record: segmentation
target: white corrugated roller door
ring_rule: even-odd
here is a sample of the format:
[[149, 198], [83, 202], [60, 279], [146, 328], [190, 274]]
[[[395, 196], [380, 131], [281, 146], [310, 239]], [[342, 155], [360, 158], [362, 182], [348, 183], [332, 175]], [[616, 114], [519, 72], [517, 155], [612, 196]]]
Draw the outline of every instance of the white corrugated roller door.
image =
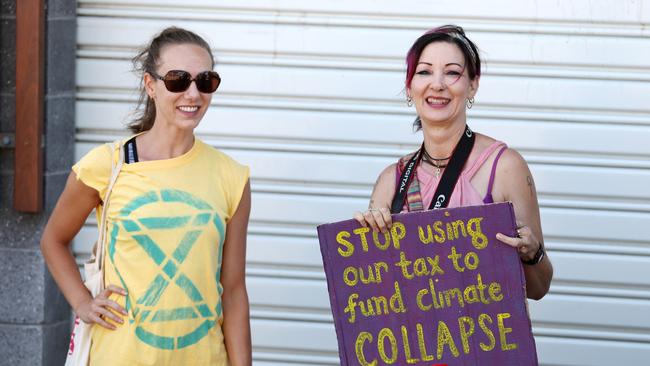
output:
[[[486, 66], [476, 104], [468, 115], [472, 128], [508, 142], [527, 158], [537, 182], [546, 242], [556, 270], [551, 293], [540, 302], [530, 302], [541, 365], [642, 365], [650, 359], [650, 33], [650, 0], [506, 1], [345, 1], [251, 0], [247, 1], [171, 0], [110, 1], [78, 0], [77, 158], [97, 144], [125, 134], [123, 124], [136, 99], [137, 80], [130, 72], [129, 58], [157, 31], [171, 24], [196, 30], [214, 45], [223, 84], [199, 129], [199, 136], [252, 168], [253, 207], [249, 236], [247, 279], [250, 293], [255, 365], [338, 365], [335, 337], [315, 229], [316, 224], [351, 217], [352, 212], [365, 207], [375, 178], [382, 168], [415, 147], [421, 137], [410, 132], [414, 112], [405, 106], [402, 90], [405, 52], [413, 40], [429, 27], [449, 23], [461, 24], [481, 49]], [[94, 232], [90, 222], [74, 245], [76, 253], [85, 254]]]

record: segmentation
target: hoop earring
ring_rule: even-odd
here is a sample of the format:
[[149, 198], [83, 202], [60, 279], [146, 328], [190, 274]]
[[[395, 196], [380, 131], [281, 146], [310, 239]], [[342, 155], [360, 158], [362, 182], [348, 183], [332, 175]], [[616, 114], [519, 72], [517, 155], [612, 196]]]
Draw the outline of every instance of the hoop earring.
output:
[[472, 97], [473, 98], [468, 98], [466, 101], [466, 105], [467, 109], [471, 109], [473, 106], [474, 102], [474, 98]]
[[411, 97], [409, 95], [406, 100], [407, 104], [408, 108], [409, 107], [413, 106], [413, 101]]

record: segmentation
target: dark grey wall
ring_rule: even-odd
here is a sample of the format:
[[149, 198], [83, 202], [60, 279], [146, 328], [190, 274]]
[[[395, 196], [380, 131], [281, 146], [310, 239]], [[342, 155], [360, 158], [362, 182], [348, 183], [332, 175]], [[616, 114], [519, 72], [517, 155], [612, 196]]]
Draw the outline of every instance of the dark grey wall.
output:
[[[70, 333], [70, 310], [65, 300], [52, 280], [44, 264], [39, 248], [40, 234], [64, 184], [74, 157], [75, 52], [76, 48], [76, 0], [46, 0], [46, 50], [44, 147], [44, 211], [40, 214], [23, 214], [13, 211], [13, 150], [0, 147], [0, 365], [63, 365]], [[16, 2], [21, 0], [0, 0], [0, 133], [13, 133], [15, 129], [15, 58]]]

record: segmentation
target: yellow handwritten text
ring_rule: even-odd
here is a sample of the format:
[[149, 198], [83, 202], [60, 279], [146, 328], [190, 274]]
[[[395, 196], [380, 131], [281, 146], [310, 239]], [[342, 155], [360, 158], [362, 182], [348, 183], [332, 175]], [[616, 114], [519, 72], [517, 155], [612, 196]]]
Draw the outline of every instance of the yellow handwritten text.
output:
[[357, 285], [359, 281], [364, 284], [372, 284], [370, 283], [378, 284], [382, 282], [382, 272], [388, 272], [388, 265], [384, 262], [375, 262], [374, 264], [368, 265], [364, 273], [364, 267], [349, 266], [344, 269], [343, 274], [343, 280], [347, 285], [352, 287]]
[[[461, 354], [470, 354], [474, 349], [469, 346], [471, 340], [475, 337], [479, 343], [481, 352], [489, 352], [494, 350], [497, 342], [495, 333], [499, 334], [499, 349], [504, 352], [511, 351], [517, 349], [517, 343], [508, 343], [507, 335], [512, 332], [512, 328], [506, 326], [505, 321], [511, 317], [510, 313], [496, 313], [496, 330], [494, 318], [488, 314], [480, 313], [476, 319], [468, 316], [457, 317], [456, 323], [449, 324], [441, 319], [435, 324], [427, 324], [415, 323], [415, 330], [404, 325], [400, 325], [399, 332], [385, 326], [377, 334], [377, 342], [371, 332], [363, 331], [358, 334], [355, 344], [355, 351], [358, 362], [363, 366], [376, 366], [379, 360], [386, 364], [406, 365], [437, 360], [448, 360], [458, 358]], [[427, 345], [431, 346], [428, 350]], [[431, 351], [435, 350], [435, 354]]]
[[375, 296], [365, 299], [360, 299], [357, 293], [350, 294], [348, 298], [348, 303], [344, 310], [344, 314], [349, 314], [348, 319], [349, 323], [354, 323], [357, 318], [357, 307], [358, 307], [363, 317], [370, 317], [374, 316], [387, 315], [391, 313], [405, 313], [406, 309], [399, 284], [396, 280], [394, 286], [395, 291], [393, 295], [388, 298], [384, 296]]
[[[349, 257], [353, 255], [355, 251], [355, 246], [350, 240], [350, 239], [354, 233], [360, 242], [362, 251], [367, 253], [370, 249], [368, 234], [371, 230], [367, 227], [361, 227], [352, 231], [352, 235], [349, 231], [340, 231], [336, 236], [336, 240], [339, 245], [337, 252], [343, 257]], [[391, 247], [398, 250], [400, 249], [400, 242], [406, 235], [406, 227], [400, 222], [393, 222], [390, 230], [382, 234], [374, 231], [370, 234], [372, 243], [377, 249], [384, 251], [388, 250]]]
[[501, 294], [501, 285], [497, 282], [492, 282], [488, 285], [484, 284], [481, 275], [477, 274], [476, 284], [470, 284], [462, 290], [459, 288], [452, 288], [440, 291], [436, 290], [433, 279], [428, 279], [428, 286], [419, 290], [416, 296], [416, 302], [419, 309], [423, 311], [428, 311], [432, 309], [441, 309], [451, 307], [456, 305], [463, 307], [467, 304], [478, 303], [482, 303], [486, 305], [503, 300], [503, 294]]
[[457, 220], [448, 222], [444, 222], [439, 220], [423, 226], [418, 226], [418, 231], [420, 242], [424, 244], [429, 244], [435, 242], [439, 244], [456, 240], [462, 237], [466, 237], [471, 236], [472, 244], [476, 249], [483, 249], [487, 246], [488, 242], [487, 236], [482, 232], [481, 225], [482, 217], [470, 218], [467, 222], [461, 220]]

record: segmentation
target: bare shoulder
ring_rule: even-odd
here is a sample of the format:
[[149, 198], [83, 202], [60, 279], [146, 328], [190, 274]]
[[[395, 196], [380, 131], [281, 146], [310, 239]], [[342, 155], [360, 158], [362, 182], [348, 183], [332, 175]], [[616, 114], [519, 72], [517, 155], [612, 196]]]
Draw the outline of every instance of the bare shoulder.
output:
[[379, 175], [375, 184], [375, 188], [379, 185], [383, 186], [386, 185], [390, 186], [391, 185], [394, 187], [396, 179], [397, 163], [392, 163], [383, 169]]
[[393, 176], [396, 174], [397, 164], [398, 163], [393, 163], [389, 165], [382, 170], [379, 176], [382, 177]]
[[529, 174], [529, 170], [528, 165], [526, 161], [520, 153], [513, 148], [506, 149], [501, 157], [497, 166], [497, 172], [504, 172], [513, 174], [520, 173], [524, 173]]
[[[528, 171], [526, 160], [514, 149], [508, 147], [501, 157], [497, 166], [497, 172], [507, 170], [512, 172], [513, 169], [519, 169], [524, 168]], [[486, 149], [499, 141], [487, 135], [479, 133], [476, 133], [476, 138], [474, 148], [475, 154], [481, 154]]]
[[479, 133], [475, 133], [476, 138], [474, 144], [469, 160], [473, 162], [473, 159], [477, 159], [482, 153], [497, 141], [497, 140], [489, 136]]
[[497, 140], [487, 135], [480, 133], [475, 133], [476, 137], [475, 144], [475, 148], [482, 150], [488, 147], [497, 141]]
[[521, 154], [514, 149], [508, 148], [501, 157], [497, 165], [497, 169], [493, 194], [495, 201], [504, 201], [508, 200], [513, 201], [517, 200], [523, 196], [536, 197], [536, 190], [532, 175], [527, 163]]
[[374, 208], [378, 208], [385, 207], [389, 208], [394, 194], [396, 183], [396, 174], [397, 162], [389, 165], [380, 173], [374, 186], [369, 204], [369, 207]]

